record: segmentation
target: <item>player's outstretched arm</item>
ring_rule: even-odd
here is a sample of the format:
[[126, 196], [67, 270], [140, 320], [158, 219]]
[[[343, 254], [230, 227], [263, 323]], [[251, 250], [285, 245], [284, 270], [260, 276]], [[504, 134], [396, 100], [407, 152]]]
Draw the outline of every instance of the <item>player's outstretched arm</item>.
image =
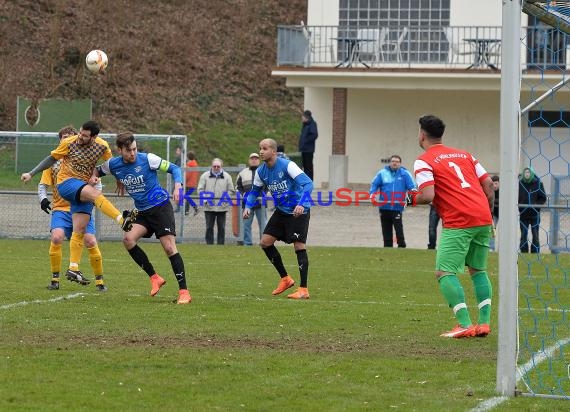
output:
[[49, 155], [47, 157], [42, 160], [39, 164], [30, 171], [21, 175], [21, 180], [25, 182], [27, 182], [37, 173], [47, 169], [57, 162], [57, 161], [53, 156]]

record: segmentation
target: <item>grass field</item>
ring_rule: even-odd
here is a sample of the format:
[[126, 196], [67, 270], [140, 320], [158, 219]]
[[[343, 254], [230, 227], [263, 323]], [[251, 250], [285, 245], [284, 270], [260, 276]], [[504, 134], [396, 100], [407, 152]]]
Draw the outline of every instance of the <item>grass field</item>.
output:
[[[434, 257], [433, 251], [310, 247], [310, 301], [292, 301], [270, 295], [279, 279], [260, 249], [235, 246], [180, 245], [194, 301], [187, 307], [173, 304], [177, 289], [169, 264], [158, 243], [142, 245], [168, 283], [154, 299], [148, 296], [149, 282], [118, 243], [101, 243], [109, 292], [98, 295], [93, 285], [84, 287], [65, 281], [59, 291], [49, 291], [44, 287], [49, 283], [48, 241], [0, 240], [5, 269], [0, 292], [0, 411], [40, 410], [45, 411], [78, 410], [87, 411], [200, 410], [334, 411], [357, 410], [453, 411], [468, 410], [495, 396], [497, 331], [486, 338], [457, 340], [440, 338], [439, 333], [455, 325], [451, 311], [443, 304], [432, 273]], [[563, 401], [523, 397], [501, 402], [493, 411], [553, 411], [569, 406]], [[280, 246], [287, 268], [298, 278], [293, 248]], [[474, 304], [471, 282], [465, 276], [461, 278], [472, 313]], [[490, 276], [497, 291], [497, 258], [490, 256]], [[83, 268], [90, 275], [89, 263], [84, 255]]]

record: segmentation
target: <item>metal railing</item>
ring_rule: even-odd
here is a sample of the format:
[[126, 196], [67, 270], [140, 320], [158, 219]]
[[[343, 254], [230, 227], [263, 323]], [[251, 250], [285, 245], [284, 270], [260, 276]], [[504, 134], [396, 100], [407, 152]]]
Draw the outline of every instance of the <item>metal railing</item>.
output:
[[[279, 26], [277, 38], [277, 66], [330, 67], [378, 67], [422, 68], [426, 67], [456, 69], [476, 68], [481, 69], [501, 69], [501, 26], [399, 27], [308, 26]], [[569, 36], [554, 29], [538, 26], [521, 28], [521, 41], [526, 50], [522, 55], [523, 69], [536, 70], [565, 70], [570, 42]]]

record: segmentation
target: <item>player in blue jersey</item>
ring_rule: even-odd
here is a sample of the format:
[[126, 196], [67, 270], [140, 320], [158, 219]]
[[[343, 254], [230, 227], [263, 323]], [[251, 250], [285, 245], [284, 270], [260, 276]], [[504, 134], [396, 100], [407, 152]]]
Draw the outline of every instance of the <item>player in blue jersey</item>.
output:
[[184, 262], [177, 249], [175, 241], [175, 224], [174, 211], [169, 199], [169, 193], [161, 187], [157, 174], [158, 170], [172, 174], [175, 184], [174, 199], [177, 203], [182, 189], [182, 175], [179, 167], [151, 153], [138, 153], [135, 139], [133, 134], [128, 131], [117, 136], [116, 143], [120, 156], [111, 158], [96, 168], [100, 176], [111, 174], [118, 180], [133, 199], [138, 212], [135, 222], [131, 231], [124, 234], [123, 243], [133, 260], [150, 276], [151, 288], [150, 296], [155, 296], [166, 281], [156, 273], [145, 252], [139, 247], [137, 243], [141, 237], [147, 238], [155, 234], [169, 259], [178, 284], [179, 290], [178, 304], [189, 304], [192, 299], [187, 288], [186, 282]]
[[272, 139], [265, 139], [260, 142], [260, 156], [264, 163], [256, 171], [252, 188], [245, 200], [245, 207], [243, 211], [243, 218], [248, 220], [252, 208], [264, 188], [270, 191], [275, 201], [275, 210], [264, 230], [260, 244], [266, 255], [279, 274], [281, 279], [276, 289], [271, 293], [275, 295], [280, 294], [295, 284], [294, 280], [287, 272], [283, 264], [281, 256], [274, 244], [278, 239], [287, 243], [293, 243], [298, 262], [300, 274], [300, 287], [293, 293], [286, 297], [293, 299], [310, 299], [307, 283], [309, 262], [306, 250], [306, 241], [310, 218], [311, 194], [313, 187], [312, 181], [294, 162], [277, 156], [277, 142]]

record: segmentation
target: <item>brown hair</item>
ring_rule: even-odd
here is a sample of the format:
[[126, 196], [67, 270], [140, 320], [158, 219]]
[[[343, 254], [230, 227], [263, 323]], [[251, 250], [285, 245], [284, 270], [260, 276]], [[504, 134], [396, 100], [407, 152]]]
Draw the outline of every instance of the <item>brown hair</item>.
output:
[[69, 137], [69, 136], [78, 134], [78, 132], [72, 125], [68, 125], [66, 126], [65, 126], [59, 130], [58, 135], [60, 140], [65, 136]]
[[398, 159], [401, 163], [402, 161], [402, 160], [401, 156], [400, 156], [396, 154], [392, 154], [394, 155], [390, 156], [390, 161], [395, 158], [396, 159]]
[[125, 132], [118, 134], [116, 140], [116, 146], [120, 149], [125, 148], [129, 148], [135, 140], [133, 133], [129, 132]]

